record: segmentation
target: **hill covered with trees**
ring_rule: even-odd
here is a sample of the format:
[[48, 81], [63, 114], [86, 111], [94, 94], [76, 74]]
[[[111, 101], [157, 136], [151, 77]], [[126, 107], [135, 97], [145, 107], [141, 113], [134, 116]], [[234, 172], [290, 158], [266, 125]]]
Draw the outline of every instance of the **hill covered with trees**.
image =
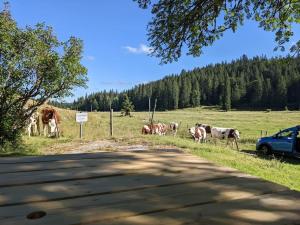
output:
[[160, 80], [138, 85], [129, 90], [119, 93], [115, 91], [104, 91], [95, 93], [78, 99], [72, 103], [59, 105], [75, 109], [91, 111], [90, 110], [104, 111], [109, 110], [110, 106], [116, 110], [120, 110], [125, 94], [129, 96], [137, 111], [144, 110], [148, 110], [148, 99], [151, 98], [152, 105], [157, 98], [157, 109], [162, 110], [169, 110], [190, 107], [196, 107], [202, 105], [218, 105], [227, 111], [232, 108], [263, 109], [283, 109], [287, 107], [290, 109], [300, 109], [300, 57], [273, 58], [269, 59], [265, 57], [255, 57], [250, 59], [243, 55], [242, 57], [229, 63], [225, 62], [207, 66], [202, 68], [196, 68], [190, 71], [183, 71], [179, 74], [172, 74]]

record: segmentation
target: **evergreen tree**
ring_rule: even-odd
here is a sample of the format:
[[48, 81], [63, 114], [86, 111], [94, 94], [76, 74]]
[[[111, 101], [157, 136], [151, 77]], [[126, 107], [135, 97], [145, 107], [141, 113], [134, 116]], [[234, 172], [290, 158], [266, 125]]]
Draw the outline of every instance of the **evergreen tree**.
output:
[[187, 77], [186, 76], [182, 78], [182, 82], [180, 92], [179, 107], [182, 108], [189, 107], [190, 105], [191, 86], [191, 85]]
[[198, 82], [195, 82], [193, 86], [191, 98], [191, 101], [192, 107], [196, 107], [200, 106], [200, 93], [199, 86]]
[[91, 103], [91, 111], [97, 111], [98, 109], [98, 103], [95, 98], [94, 98]]
[[174, 79], [172, 82], [171, 95], [171, 102], [170, 109], [178, 109], [179, 95], [179, 89], [178, 85], [177, 80]]
[[283, 109], [287, 104], [286, 98], [287, 96], [287, 88], [285, 78], [281, 76], [277, 76], [276, 83], [276, 103], [274, 103], [276, 107]]
[[[287, 105], [291, 109], [298, 109], [300, 101], [299, 87], [300, 73], [300, 57], [296, 57], [276, 58], [268, 59], [264, 56], [251, 59], [244, 56], [243, 57], [230, 63], [224, 63], [211, 65], [201, 68], [196, 68], [191, 71], [182, 71], [180, 75], [170, 75], [160, 80], [137, 86], [129, 90], [119, 93], [115, 91], [105, 91], [88, 95], [75, 101], [72, 108], [78, 108], [82, 110], [90, 109], [90, 104], [94, 102], [94, 98], [97, 101], [99, 110], [104, 111], [109, 110], [109, 103], [112, 99], [117, 98], [113, 102], [115, 110], [120, 110], [125, 93], [132, 100], [137, 110], [148, 110], [148, 97], [150, 96], [152, 100], [158, 98], [157, 110], [164, 110], [182, 108], [200, 105], [198, 97], [200, 96], [201, 105], [219, 105], [225, 109], [225, 97], [227, 96], [231, 106], [237, 108], [241, 107], [266, 108], [283, 108]], [[67, 104], [61, 103], [60, 106], [71, 107], [72, 104]], [[226, 91], [227, 86], [231, 87], [231, 91]]]
[[263, 93], [263, 88], [261, 79], [257, 79], [259, 80], [255, 80], [250, 83], [249, 84], [248, 91], [247, 89], [248, 94], [248, 98], [251, 105], [252, 106], [256, 107], [261, 105], [261, 101]]
[[231, 84], [229, 76], [226, 73], [225, 78], [224, 90], [223, 97], [223, 109], [226, 111], [230, 111], [231, 109]]
[[121, 113], [124, 116], [131, 116], [131, 112], [135, 111], [134, 110], [134, 106], [130, 100], [128, 96], [128, 95], [125, 94], [124, 96], [124, 100], [122, 104]]
[[270, 78], [267, 78], [264, 83], [263, 91], [262, 104], [267, 108], [271, 108], [271, 103], [272, 91], [272, 87]]

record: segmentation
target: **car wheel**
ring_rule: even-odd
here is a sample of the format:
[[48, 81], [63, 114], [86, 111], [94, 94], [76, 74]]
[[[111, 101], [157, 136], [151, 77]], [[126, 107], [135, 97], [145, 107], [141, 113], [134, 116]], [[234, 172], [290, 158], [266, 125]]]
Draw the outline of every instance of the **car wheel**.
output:
[[261, 147], [260, 145], [259, 151], [262, 153], [267, 155], [271, 153], [271, 148], [267, 145], [262, 145]]

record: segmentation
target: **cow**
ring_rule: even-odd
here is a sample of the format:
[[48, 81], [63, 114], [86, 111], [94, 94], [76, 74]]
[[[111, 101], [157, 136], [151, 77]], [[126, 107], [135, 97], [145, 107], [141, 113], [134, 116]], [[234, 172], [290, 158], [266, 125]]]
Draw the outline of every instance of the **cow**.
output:
[[[43, 129], [44, 136], [47, 136], [47, 134], [51, 133], [51, 126], [54, 127], [55, 125], [56, 135], [57, 136], [59, 136], [59, 129], [60, 117], [57, 111], [58, 110], [56, 110], [52, 108], [47, 107], [41, 110], [42, 117]], [[54, 122], [55, 120], [55, 124]], [[52, 119], [54, 120], [51, 120]]]
[[161, 129], [159, 124], [151, 124], [149, 125], [151, 134], [159, 134], [160, 136], [160, 129]]
[[196, 127], [191, 127], [190, 129], [189, 127], [189, 132], [192, 137], [195, 138], [195, 133]]
[[142, 134], [151, 134], [151, 129], [149, 125], [144, 125], [142, 129]]
[[168, 130], [168, 126], [166, 124], [162, 123], [158, 123], [159, 129], [159, 135], [166, 135], [166, 134]]
[[205, 124], [197, 123], [196, 122], [195, 127], [201, 127], [205, 128], [205, 129], [207, 136], [211, 137], [212, 136], [211, 132], [212, 126]]
[[38, 113], [35, 113], [31, 115], [28, 122], [29, 122], [27, 127], [27, 131], [29, 138], [32, 135], [37, 135], [39, 133], [38, 128], [38, 124], [39, 118]]
[[212, 138], [217, 139], [226, 139], [227, 141], [227, 145], [228, 145], [230, 141], [230, 143], [233, 148], [234, 141], [238, 141], [236, 140], [240, 139], [240, 133], [237, 129], [229, 128], [225, 128], [213, 127], [212, 126], [211, 131]]
[[48, 137], [59, 137], [59, 132], [58, 125], [55, 119], [53, 118], [54, 119], [49, 119], [49, 122], [50, 134], [48, 134]]
[[144, 127], [142, 129], [142, 134], [149, 134], [147, 133], [153, 134], [157, 134], [161, 136], [162, 135], [166, 135], [166, 134], [168, 130], [168, 126], [163, 123], [156, 123], [158, 124], [154, 124], [144, 125]]
[[170, 130], [174, 137], [175, 136], [176, 136], [179, 126], [179, 124], [175, 122], [171, 122], [169, 125], [169, 128]]
[[206, 132], [205, 128], [201, 127], [196, 127], [195, 130], [195, 134], [194, 138], [196, 142], [197, 140], [199, 144], [200, 140], [202, 143], [206, 141]]
[[196, 142], [197, 140], [198, 144], [201, 140], [201, 142], [206, 142], [206, 138], [207, 136], [205, 128], [201, 127], [191, 127], [190, 129], [189, 127], [189, 132]]

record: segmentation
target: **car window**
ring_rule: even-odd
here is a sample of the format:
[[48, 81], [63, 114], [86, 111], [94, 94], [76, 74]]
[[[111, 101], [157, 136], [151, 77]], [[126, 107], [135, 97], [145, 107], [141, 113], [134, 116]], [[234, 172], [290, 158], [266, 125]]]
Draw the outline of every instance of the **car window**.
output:
[[283, 132], [282, 132], [278, 134], [278, 138], [286, 138], [284, 137], [288, 138], [286, 137], [292, 137], [293, 135], [293, 131], [285, 131]]

